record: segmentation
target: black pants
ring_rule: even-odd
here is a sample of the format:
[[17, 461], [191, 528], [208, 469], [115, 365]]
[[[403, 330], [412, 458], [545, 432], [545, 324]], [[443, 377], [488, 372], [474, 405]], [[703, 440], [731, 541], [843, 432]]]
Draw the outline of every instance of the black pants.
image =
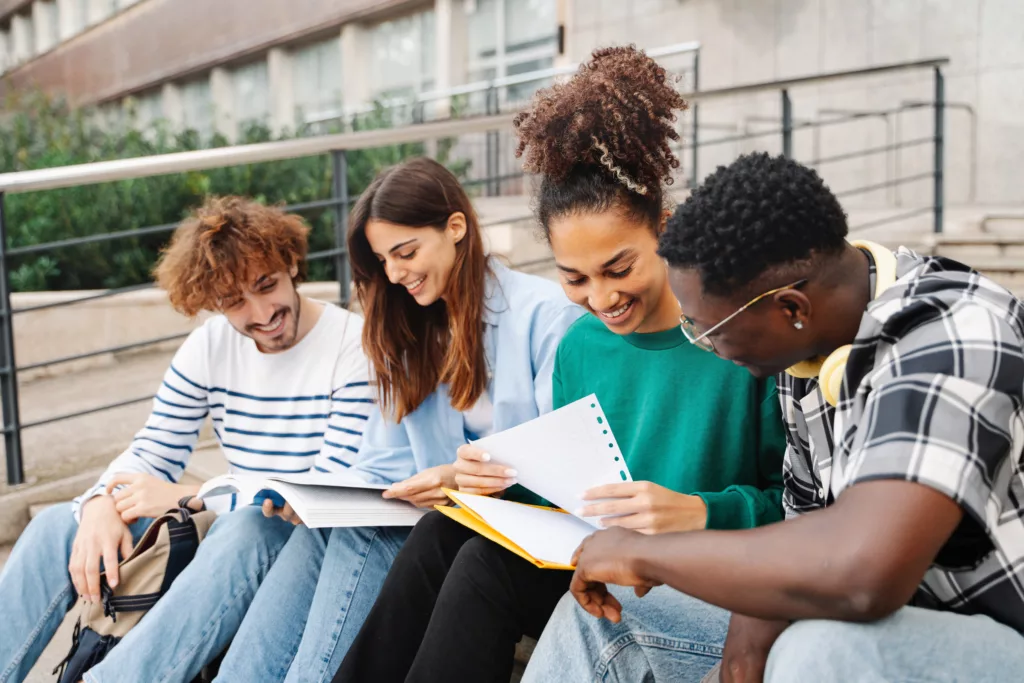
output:
[[445, 682], [508, 683], [513, 668], [515, 646], [523, 635], [538, 637], [570, 582], [571, 572], [539, 568], [435, 511], [425, 516], [414, 529], [395, 560], [371, 612], [333, 680], [337, 683]]

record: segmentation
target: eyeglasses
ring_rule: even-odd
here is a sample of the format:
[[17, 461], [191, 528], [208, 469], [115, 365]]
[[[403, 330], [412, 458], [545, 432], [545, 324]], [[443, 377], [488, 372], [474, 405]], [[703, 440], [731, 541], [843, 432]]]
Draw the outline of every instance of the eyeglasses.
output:
[[680, 314], [680, 324], [682, 332], [689, 342], [706, 351], [715, 352], [714, 343], [707, 337], [746, 310], [765, 298], [788, 289], [800, 288], [809, 281], [805, 278], [787, 285], [770, 290], [759, 295], [725, 318], [704, 332], [699, 332], [694, 321], [684, 314]]

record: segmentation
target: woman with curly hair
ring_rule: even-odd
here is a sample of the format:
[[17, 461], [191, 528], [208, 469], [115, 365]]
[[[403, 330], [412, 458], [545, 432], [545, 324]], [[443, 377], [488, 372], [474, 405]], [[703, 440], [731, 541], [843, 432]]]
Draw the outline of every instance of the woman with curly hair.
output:
[[[781, 461], [784, 448], [781, 418], [773, 380], [758, 381], [739, 368], [687, 344], [679, 325], [680, 308], [668, 285], [667, 268], [655, 251], [666, 216], [665, 187], [678, 163], [670, 149], [675, 113], [686, 106], [660, 66], [634, 47], [599, 49], [569, 82], [539, 94], [532, 108], [514, 120], [528, 171], [543, 175], [536, 211], [554, 253], [566, 295], [591, 313], [574, 323], [558, 347], [553, 378], [553, 404], [556, 408], [593, 393], [597, 394], [635, 481], [604, 486], [589, 492], [585, 515], [604, 516], [604, 524], [655, 533], [706, 528], [743, 528], [780, 520]], [[462, 681], [507, 683], [513, 668], [515, 645], [524, 635], [538, 637], [570, 583], [570, 572], [541, 569], [435, 511], [419, 522], [393, 565], [374, 607], [334, 681]], [[462, 492], [505, 495], [507, 472], [476, 447], [460, 447], [455, 479]]]

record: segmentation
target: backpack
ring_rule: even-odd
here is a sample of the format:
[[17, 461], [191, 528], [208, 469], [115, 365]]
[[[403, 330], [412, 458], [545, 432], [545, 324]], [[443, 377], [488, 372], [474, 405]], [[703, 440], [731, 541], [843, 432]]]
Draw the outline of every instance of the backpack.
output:
[[76, 683], [82, 679], [84, 673], [104, 659], [109, 652], [163, 595], [194, 556], [200, 542], [217, 516], [211, 511], [194, 512], [185, 507], [187, 501], [182, 499], [179, 509], [172, 510], [158, 518], [150, 525], [129, 556], [119, 563], [120, 583], [112, 590], [104, 575], [100, 575], [101, 604], [81, 602], [69, 653], [53, 672], [58, 678], [58, 683]]

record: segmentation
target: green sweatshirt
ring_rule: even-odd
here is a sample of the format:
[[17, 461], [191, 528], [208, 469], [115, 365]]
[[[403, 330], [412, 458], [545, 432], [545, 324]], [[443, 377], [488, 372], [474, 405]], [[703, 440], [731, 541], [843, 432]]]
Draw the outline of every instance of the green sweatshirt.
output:
[[553, 400], [555, 409], [593, 393], [598, 397], [634, 480], [652, 482], [681, 493], [699, 495], [708, 506], [707, 528], [724, 529], [748, 528], [782, 520], [782, 461], [786, 443], [774, 379], [756, 380], [745, 370], [688, 343], [679, 328], [648, 334], [615, 335], [593, 315], [585, 315], [571, 326], [557, 349], [553, 381]]

